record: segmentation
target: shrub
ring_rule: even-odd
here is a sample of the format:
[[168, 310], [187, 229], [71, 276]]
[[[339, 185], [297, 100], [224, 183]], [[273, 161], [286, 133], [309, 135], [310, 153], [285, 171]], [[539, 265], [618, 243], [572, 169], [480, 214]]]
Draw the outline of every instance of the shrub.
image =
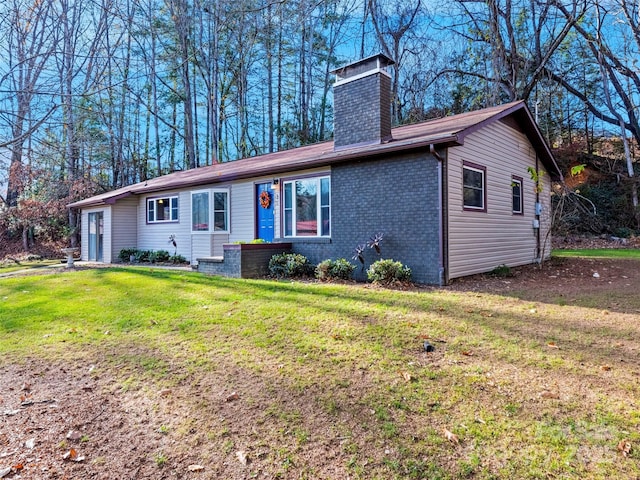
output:
[[141, 250], [133, 248], [127, 248], [121, 250], [118, 256], [121, 261], [125, 262], [129, 262], [132, 255], [134, 257], [134, 261], [142, 263], [164, 263], [168, 262], [175, 263], [187, 263], [186, 259], [181, 255], [170, 255], [169, 251], [163, 250], [154, 251], [148, 250]]
[[149, 258], [152, 252], [149, 250], [136, 250], [134, 254], [135, 260], [137, 262], [143, 263], [148, 262], [149, 262]]
[[503, 264], [494, 268], [489, 274], [496, 277], [505, 278], [513, 277], [514, 275], [510, 267], [504, 264]]
[[118, 257], [121, 261], [125, 262], [129, 262], [131, 256], [135, 256], [135, 255], [138, 250], [134, 248], [125, 248], [120, 251]]
[[355, 266], [343, 258], [335, 260], [327, 259], [318, 264], [315, 270], [315, 277], [321, 280], [328, 280], [335, 279], [346, 280], [350, 279]]
[[388, 284], [398, 282], [403, 282], [410, 281], [411, 277], [411, 269], [398, 261], [394, 261], [391, 259], [382, 259], [373, 263], [367, 271], [367, 276], [369, 280], [375, 283]]
[[280, 278], [290, 278], [307, 276], [312, 274], [315, 268], [303, 254], [284, 253], [282, 254], [277, 254], [272, 256], [269, 262], [269, 270], [271, 275]]
[[151, 253], [153, 254], [149, 256], [152, 263], [159, 262], [168, 262], [170, 258], [170, 255], [168, 251], [164, 250], [159, 250]]
[[187, 261], [185, 257], [181, 255], [177, 254], [171, 256], [167, 259], [172, 263], [176, 264], [180, 264], [187, 263]]

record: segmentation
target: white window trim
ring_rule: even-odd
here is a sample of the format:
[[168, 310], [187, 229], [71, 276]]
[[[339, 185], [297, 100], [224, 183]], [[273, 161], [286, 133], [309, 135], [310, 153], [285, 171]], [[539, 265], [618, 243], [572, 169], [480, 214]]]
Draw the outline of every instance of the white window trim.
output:
[[[325, 238], [331, 238], [332, 232], [332, 218], [331, 197], [332, 199], [331, 179], [331, 175], [322, 175], [318, 176], [305, 176], [297, 178], [291, 178], [283, 181], [282, 194], [282, 233], [284, 238], [298, 238], [302, 239]], [[297, 236], [297, 229], [296, 205], [295, 196], [295, 182], [314, 179], [317, 183], [317, 202], [316, 206], [317, 216], [317, 235], [305, 235]], [[320, 226], [322, 212], [321, 187], [321, 181], [326, 178], [329, 182], [329, 232], [326, 236], [321, 234], [322, 227]], [[292, 235], [286, 235], [286, 199], [285, 197], [286, 193], [285, 186], [292, 183]]]
[[[512, 189], [511, 187], [512, 210], [513, 215], [521, 215], [524, 213], [523, 182], [521, 178], [512, 177], [511, 183]], [[520, 191], [520, 200], [519, 204], [520, 208], [519, 210], [513, 210], [513, 190], [514, 184], [518, 184]]]
[[[211, 234], [212, 221], [211, 200], [212, 194], [210, 190], [196, 190], [190, 192], [191, 196], [190, 197], [191, 201], [190, 220], [190, 228], [192, 234]], [[206, 192], [209, 196], [208, 226], [207, 230], [193, 230], [193, 208], [194, 204], [193, 199], [194, 195], [201, 194]]]
[[[230, 189], [226, 188], [217, 188], [213, 189], [194, 190], [190, 192], [191, 196], [190, 225], [190, 230], [192, 234], [221, 234], [226, 235], [230, 234], [230, 220], [231, 216], [230, 211], [231, 207], [230, 200]], [[208, 230], [193, 230], [193, 196], [202, 193], [209, 193], [209, 214], [208, 223], [209, 227]], [[227, 202], [226, 200], [225, 222], [227, 228], [224, 230], [216, 230], [215, 225], [214, 197], [216, 193], [222, 193], [226, 194]]]
[[[174, 223], [178, 223], [180, 218], [179, 207], [180, 209], [179, 195], [171, 195], [164, 197], [165, 196], [150, 197], [146, 198], [146, 212], [145, 212], [147, 224], [157, 224]], [[161, 220], [149, 220], [149, 202], [154, 202], [154, 217], [158, 218], [157, 217], [157, 201], [160, 200], [165, 200], [165, 199], [169, 201], [169, 216], [173, 210], [171, 204], [173, 199], [176, 199], [177, 203], [177, 210], [175, 219]]]
[[[224, 189], [217, 188], [211, 190], [210, 201], [210, 218], [211, 220], [210, 225], [213, 227], [210, 229], [210, 233], [215, 234], [225, 234], [227, 235], [231, 233], [230, 223], [231, 215], [231, 208], [230, 191], [228, 188]], [[225, 218], [226, 230], [215, 230], [215, 213], [214, 206], [215, 208], [215, 203], [214, 199], [215, 193], [225, 193], [227, 197], [226, 205]]]
[[465, 210], [469, 210], [486, 211], [486, 198], [487, 194], [486, 175], [486, 170], [465, 164], [464, 163], [463, 168], [462, 186], [463, 192], [465, 188], [472, 188], [470, 187], [466, 187], [464, 183], [464, 170], [468, 170], [480, 173], [482, 176], [482, 206], [478, 206], [468, 205], [464, 203], [464, 194], [463, 197], [463, 207]]

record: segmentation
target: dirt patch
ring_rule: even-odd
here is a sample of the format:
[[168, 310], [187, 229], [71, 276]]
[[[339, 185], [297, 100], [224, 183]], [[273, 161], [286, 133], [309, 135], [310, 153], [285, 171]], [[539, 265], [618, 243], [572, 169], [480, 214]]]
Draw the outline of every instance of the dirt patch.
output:
[[458, 279], [448, 288], [463, 291], [485, 292], [517, 297], [524, 300], [538, 301], [563, 305], [581, 304], [585, 306], [602, 308], [619, 312], [636, 313], [640, 311], [640, 304], [637, 299], [637, 286], [640, 282], [640, 263], [635, 260], [587, 258], [567, 258], [555, 257], [541, 266], [530, 265], [512, 269], [509, 276], [485, 274]]

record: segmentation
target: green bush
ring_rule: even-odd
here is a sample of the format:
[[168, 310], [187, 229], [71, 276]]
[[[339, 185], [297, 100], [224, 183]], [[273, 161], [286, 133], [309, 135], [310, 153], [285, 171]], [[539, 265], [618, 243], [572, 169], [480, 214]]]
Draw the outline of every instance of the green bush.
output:
[[411, 269], [398, 261], [394, 261], [391, 259], [382, 259], [373, 263], [367, 271], [367, 276], [369, 280], [375, 283], [389, 284], [397, 282], [406, 282], [411, 280]]
[[135, 254], [134, 252], [135, 261], [140, 263], [144, 263], [149, 262], [149, 258], [152, 252], [149, 250], [136, 250]]
[[157, 251], [151, 252], [149, 256], [149, 261], [152, 263], [159, 263], [168, 262], [170, 258], [170, 255], [168, 251], [164, 250], [159, 250]]
[[171, 256], [169, 252], [165, 250], [152, 251], [150, 250], [141, 250], [133, 248], [127, 248], [121, 250], [118, 255], [119, 259], [124, 262], [129, 262], [132, 256], [135, 262], [144, 263], [164, 263], [168, 262], [177, 263], [185, 263], [186, 259], [180, 255], [175, 255]]
[[284, 253], [282, 254], [277, 254], [272, 256], [269, 262], [269, 271], [271, 275], [280, 278], [289, 278], [309, 276], [313, 273], [314, 267], [304, 255], [289, 253]]
[[176, 264], [182, 264], [187, 263], [187, 261], [185, 257], [181, 255], [177, 254], [170, 256], [168, 259], [169, 262]]
[[489, 276], [490, 275], [501, 278], [509, 278], [514, 276], [514, 274], [511, 269], [510, 267], [505, 264], [503, 264], [496, 267], [491, 271], [489, 272]]
[[350, 279], [355, 266], [345, 259], [341, 258], [336, 260], [327, 259], [318, 264], [315, 270], [315, 277], [321, 280], [330, 280], [335, 279], [346, 280]]
[[129, 262], [132, 255], [135, 256], [135, 255], [138, 250], [134, 248], [125, 248], [120, 251], [118, 257], [122, 262]]

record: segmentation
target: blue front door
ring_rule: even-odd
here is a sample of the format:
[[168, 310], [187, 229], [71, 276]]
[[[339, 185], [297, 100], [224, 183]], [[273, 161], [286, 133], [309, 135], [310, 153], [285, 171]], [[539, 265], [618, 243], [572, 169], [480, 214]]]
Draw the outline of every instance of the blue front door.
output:
[[257, 213], [256, 217], [257, 229], [257, 237], [268, 242], [272, 242], [274, 237], [274, 195], [271, 189], [271, 183], [256, 184], [256, 209]]

